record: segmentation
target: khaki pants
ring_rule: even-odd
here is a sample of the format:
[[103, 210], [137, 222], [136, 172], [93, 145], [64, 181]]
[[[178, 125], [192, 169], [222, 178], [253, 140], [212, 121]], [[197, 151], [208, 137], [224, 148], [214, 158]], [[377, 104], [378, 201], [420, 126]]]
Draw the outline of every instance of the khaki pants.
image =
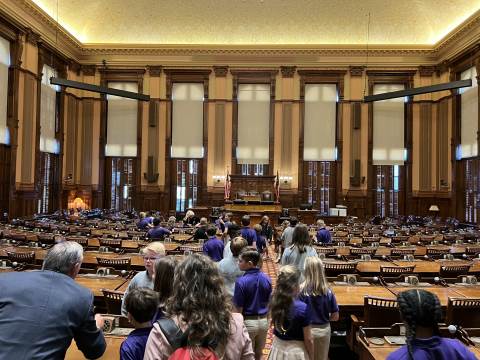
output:
[[314, 342], [314, 360], [328, 360], [329, 347], [330, 343], [331, 330], [329, 322], [328, 324], [322, 325], [312, 325], [312, 335]]
[[255, 353], [255, 358], [258, 360], [262, 358], [263, 350], [265, 346], [268, 329], [268, 321], [266, 317], [259, 319], [245, 319], [244, 322], [246, 328], [249, 334], [250, 338], [252, 342], [252, 347]]

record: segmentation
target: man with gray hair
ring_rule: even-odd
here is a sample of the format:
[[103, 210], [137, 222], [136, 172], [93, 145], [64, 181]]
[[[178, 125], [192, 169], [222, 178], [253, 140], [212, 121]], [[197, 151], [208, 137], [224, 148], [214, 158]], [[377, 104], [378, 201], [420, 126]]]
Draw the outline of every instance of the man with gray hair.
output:
[[44, 260], [42, 271], [14, 272], [0, 274], [0, 360], [23, 359], [63, 359], [73, 337], [78, 348], [86, 358], [93, 359], [100, 357], [105, 352], [106, 344], [103, 334], [100, 329], [103, 325], [101, 317], [94, 317], [93, 306], [93, 294], [87, 289], [77, 284], [74, 280], [80, 269], [83, 258], [83, 248], [76, 242], [65, 241], [57, 244], [49, 250]]

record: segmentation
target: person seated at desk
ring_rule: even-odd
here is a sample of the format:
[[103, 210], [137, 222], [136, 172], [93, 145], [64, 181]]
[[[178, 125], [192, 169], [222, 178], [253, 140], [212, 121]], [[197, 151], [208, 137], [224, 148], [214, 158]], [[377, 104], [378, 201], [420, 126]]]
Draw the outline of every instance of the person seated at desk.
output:
[[147, 288], [137, 288], [129, 292], [125, 299], [125, 304], [128, 319], [135, 329], [128, 336], [123, 342], [120, 349], [120, 360], [142, 360], [145, 352], [145, 348], [152, 326], [152, 319], [158, 307], [158, 296], [156, 292]]
[[331, 235], [330, 231], [326, 228], [325, 222], [323, 220], [319, 219], [318, 221], [317, 219], [317, 228], [316, 239], [318, 243], [325, 244], [330, 244], [332, 241]]
[[167, 224], [167, 228], [171, 231], [175, 228], [176, 224], [176, 220], [175, 216], [170, 216], [168, 219]]
[[476, 359], [475, 355], [468, 350], [462, 343], [455, 339], [443, 338], [439, 336], [438, 325], [442, 318], [442, 311], [439, 299], [436, 295], [427, 291], [419, 289], [413, 289], [399, 293], [397, 299], [401, 316], [406, 326], [406, 340], [407, 344], [390, 354], [386, 360], [472, 360]]
[[152, 289], [154, 288], [154, 283], [153, 279], [154, 271], [154, 267], [155, 261], [166, 255], [165, 254], [165, 248], [162, 243], [157, 241], [149, 244], [140, 251], [143, 256], [143, 258], [146, 271], [141, 271], [136, 274], [130, 282], [124, 294], [124, 297], [122, 301], [121, 310], [123, 316], [127, 316], [127, 310], [125, 306], [125, 299], [128, 294], [132, 289], [142, 287], [146, 287]]
[[152, 224], [154, 218], [150, 216], [147, 216], [147, 213], [143, 212], [140, 212], [139, 214], [140, 218], [139, 222], [137, 224], [137, 228], [141, 230], [147, 230], [154, 226]]
[[147, 238], [152, 239], [159, 239], [163, 240], [164, 239], [166, 235], [170, 235], [171, 231], [167, 229], [162, 227], [160, 224], [160, 219], [156, 218], [153, 221], [153, 228], [149, 229], [147, 233]]
[[64, 359], [67, 350], [73, 338], [78, 348], [86, 358], [93, 359], [99, 358], [105, 352], [106, 344], [102, 331], [103, 323], [101, 316], [94, 316], [93, 303], [94, 298], [92, 292], [76, 283], [75, 279], [79, 272], [83, 259], [83, 249], [81, 245], [72, 241], [63, 241], [53, 246], [48, 252], [44, 260], [41, 271], [33, 271], [11, 272], [0, 275], [0, 360], [35, 359]]
[[191, 210], [188, 210], [186, 213], [184, 219], [183, 217], [183, 222], [185, 226], [194, 226], [197, 222], [198, 224], [198, 218], [195, 217], [195, 213]]
[[206, 240], [208, 239], [207, 230], [208, 226], [208, 222], [207, 218], [203, 218], [205, 217], [201, 218], [199, 223], [196, 226], [197, 229], [195, 231], [193, 237], [194, 240]]

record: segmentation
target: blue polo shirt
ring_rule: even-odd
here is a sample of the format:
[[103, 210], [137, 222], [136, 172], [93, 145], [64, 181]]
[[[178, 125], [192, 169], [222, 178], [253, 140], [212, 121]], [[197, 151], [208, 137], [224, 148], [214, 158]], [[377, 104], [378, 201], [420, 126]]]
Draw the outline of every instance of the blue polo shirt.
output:
[[257, 238], [256, 231], [253, 229], [247, 226], [243, 227], [242, 227], [240, 232], [241, 236], [242, 237], [247, 241], [248, 245], [248, 246], [252, 246], [253, 242], [256, 242]]
[[300, 300], [307, 304], [310, 309], [311, 323], [317, 325], [321, 325], [329, 323], [330, 315], [331, 314], [339, 311], [335, 296], [331, 290], [328, 290], [327, 295], [320, 295], [316, 296], [303, 294], [304, 293], [300, 294], [299, 299]]
[[160, 226], [158, 226], [149, 230], [147, 234], [147, 237], [153, 239], [161, 239], [165, 237], [166, 235], [170, 235], [171, 232], [167, 229], [164, 228]]
[[145, 351], [146, 344], [152, 327], [142, 328], [133, 330], [128, 336], [122, 344], [120, 350], [120, 360], [134, 360], [143, 359]]
[[332, 242], [330, 231], [325, 228], [322, 228], [318, 230], [316, 235], [317, 239], [317, 242], [325, 244], [328, 244]]
[[218, 262], [223, 259], [224, 243], [215, 236], [213, 236], [208, 239], [203, 245], [203, 253], [211, 258], [213, 261]]
[[146, 217], [142, 219], [137, 223], [137, 228], [140, 229], [144, 229], [144, 230], [148, 229], [148, 225], [153, 223], [153, 218], [151, 217]]
[[233, 300], [235, 306], [243, 308], [243, 315], [247, 316], [264, 315], [268, 313], [268, 305], [272, 289], [271, 281], [268, 276], [257, 268], [252, 268], [254, 269], [247, 270], [244, 275], [236, 279]]
[[257, 250], [259, 253], [263, 253], [266, 248], [266, 240], [265, 236], [264, 236], [260, 234], [255, 234], [257, 235], [256, 246]]
[[[475, 355], [467, 349], [467, 347], [455, 339], [444, 338], [436, 336], [424, 339], [414, 339], [412, 342], [413, 358], [416, 360], [428, 360], [432, 359], [439, 360], [448, 360], [452, 359], [459, 360], [471, 360], [476, 359]], [[405, 345], [390, 354], [387, 358], [387, 360], [409, 360], [408, 347]]]
[[304, 341], [303, 328], [311, 325], [311, 322], [308, 305], [303, 302], [295, 299], [291, 306], [289, 314], [287, 319], [283, 325], [283, 329], [286, 331], [279, 332], [275, 326], [274, 331], [274, 335], [283, 340], [291, 340]]

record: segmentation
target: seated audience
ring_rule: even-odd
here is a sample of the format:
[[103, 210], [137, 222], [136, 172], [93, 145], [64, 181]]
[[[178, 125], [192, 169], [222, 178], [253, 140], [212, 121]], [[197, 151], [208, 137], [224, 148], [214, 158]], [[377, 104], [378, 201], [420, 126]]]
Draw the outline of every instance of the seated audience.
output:
[[125, 307], [125, 298], [130, 290], [135, 288], [144, 287], [148, 288], [153, 289], [154, 285], [153, 280], [154, 271], [154, 267], [155, 261], [166, 255], [165, 254], [165, 248], [163, 244], [159, 242], [152, 242], [142, 249], [141, 252], [143, 256], [144, 263], [146, 270], [138, 272], [133, 278], [130, 282], [125, 292], [124, 297], [122, 303], [122, 315], [127, 316], [127, 311]]
[[137, 224], [137, 228], [141, 230], [147, 230], [152, 227], [153, 217], [149, 216], [146, 215], [148, 214], [144, 212], [140, 212], [139, 215], [140, 219], [138, 223]]
[[216, 235], [217, 228], [214, 226], [209, 226], [207, 229], [207, 233], [208, 237], [207, 241], [203, 245], [203, 253], [211, 258], [213, 261], [218, 262], [223, 259], [224, 246], [223, 241], [217, 238]]
[[146, 343], [152, 327], [152, 319], [158, 307], [158, 295], [153, 290], [146, 288], [138, 288], [130, 291], [125, 298], [125, 305], [127, 312], [127, 316], [130, 322], [135, 328], [122, 343], [120, 350], [120, 360], [143, 360]]
[[281, 265], [293, 265], [299, 269], [302, 275], [302, 281], [303, 279], [303, 274], [305, 267], [305, 259], [310, 256], [318, 257], [316, 250], [311, 246], [311, 238], [308, 229], [306, 225], [300, 224], [295, 227], [293, 233], [292, 239], [293, 245], [292, 245], [285, 249], [281, 261]]
[[[198, 254], [192, 254], [176, 267], [173, 285], [173, 295], [167, 300], [166, 311], [172, 324], [177, 327], [183, 332], [188, 331], [185, 335], [185, 344], [182, 349], [188, 350], [190, 358], [193, 354], [200, 356], [208, 354], [207, 347], [214, 352], [217, 357], [232, 360], [238, 360], [243, 359], [250, 360], [254, 358], [251, 342], [240, 314], [232, 313], [228, 299], [217, 266], [208, 257]], [[165, 336], [158, 322], [156, 322], [147, 342], [144, 360], [156, 359], [165, 360], [179, 348], [172, 348]]]
[[299, 293], [299, 288], [300, 272], [296, 267], [289, 265], [280, 268], [278, 275], [276, 287], [270, 305], [270, 313], [274, 329], [274, 337], [272, 347], [268, 358], [273, 360], [296, 359], [302, 360], [307, 359], [313, 359], [313, 341], [311, 331], [311, 321], [308, 306], [303, 302], [296, 299]]
[[255, 243], [257, 239], [255, 230], [253, 230], [250, 226], [250, 216], [246, 215], [242, 217], [241, 221], [242, 227], [240, 231], [241, 236], [247, 241], [248, 245], [248, 246], [252, 246], [255, 247], [256, 245]]
[[153, 290], [157, 292], [158, 294], [159, 305], [156, 314], [154, 315], [153, 322], [164, 316], [165, 308], [167, 299], [171, 296], [173, 289], [173, 280], [175, 267], [177, 266], [177, 261], [172, 257], [164, 257], [156, 260], [154, 267], [154, 285]]
[[258, 252], [263, 255], [266, 252], [267, 248], [266, 239], [264, 235], [262, 233], [262, 227], [260, 224], [256, 224], [253, 228], [256, 233], [256, 239], [257, 237], [256, 243], [256, 247]]
[[260, 360], [262, 357], [263, 349], [265, 345], [268, 328], [268, 322], [267, 318], [269, 301], [272, 290], [271, 280], [266, 274], [261, 271], [261, 254], [253, 248], [247, 248], [240, 253], [239, 262], [239, 266], [240, 270], [245, 271], [244, 275], [238, 278], [235, 283], [233, 302], [238, 312], [243, 313], [245, 325], [249, 334], [255, 354], [256, 360]]
[[199, 240], [207, 240], [208, 238], [207, 230], [208, 226], [208, 222], [207, 218], [203, 217], [204, 218], [201, 218], [199, 223], [196, 225], [196, 229], [194, 233], [193, 239], [198, 241]]
[[325, 244], [330, 244], [332, 241], [331, 235], [330, 231], [326, 228], [325, 222], [323, 220], [319, 219], [318, 221], [317, 219], [317, 229], [316, 238], [318, 243]]
[[436, 295], [421, 289], [414, 289], [399, 293], [397, 299], [401, 316], [406, 327], [406, 338], [407, 344], [390, 354], [386, 360], [396, 360], [400, 359], [411, 360], [472, 360], [476, 358], [462, 343], [455, 339], [443, 338], [439, 336], [438, 325], [442, 318], [442, 311], [439, 299]]
[[224, 280], [225, 287], [228, 295], [233, 296], [234, 294], [235, 282], [237, 278], [243, 275], [244, 271], [240, 270], [238, 263], [239, 262], [238, 258], [241, 252], [247, 245], [246, 240], [241, 237], [235, 237], [232, 241], [228, 243], [231, 251], [231, 256], [225, 257], [218, 263], [219, 271], [222, 276]]
[[152, 239], [164, 240], [165, 236], [172, 234], [171, 233], [171, 231], [167, 229], [162, 227], [160, 224], [160, 219], [156, 218], [153, 221], [153, 228], [149, 229], [147, 233], [147, 238]]
[[314, 342], [314, 360], [328, 360], [328, 356], [331, 332], [330, 325], [330, 321], [338, 321], [339, 317], [339, 308], [337, 304], [335, 296], [329, 288], [325, 275], [324, 266], [321, 260], [317, 257], [306, 257], [305, 264], [305, 280], [300, 286], [301, 291], [299, 299], [308, 305], [310, 310], [312, 331], [311, 329]]
[[171, 231], [175, 228], [176, 224], [176, 220], [175, 216], [170, 216], [168, 219], [167, 224], [167, 228]]
[[106, 343], [102, 332], [103, 322], [100, 316], [94, 318], [92, 292], [76, 283], [74, 279], [79, 272], [83, 259], [83, 247], [76, 242], [65, 241], [54, 245], [48, 252], [43, 262], [42, 271], [9, 272], [0, 275], [0, 359], [4, 360], [23, 359], [64, 359], [67, 350], [73, 338], [78, 348], [86, 358], [94, 359], [100, 357], [106, 349]]
[[198, 221], [193, 211], [192, 210], [188, 210], [186, 213], [184, 219], [183, 217], [183, 222], [185, 226], [194, 226]]

